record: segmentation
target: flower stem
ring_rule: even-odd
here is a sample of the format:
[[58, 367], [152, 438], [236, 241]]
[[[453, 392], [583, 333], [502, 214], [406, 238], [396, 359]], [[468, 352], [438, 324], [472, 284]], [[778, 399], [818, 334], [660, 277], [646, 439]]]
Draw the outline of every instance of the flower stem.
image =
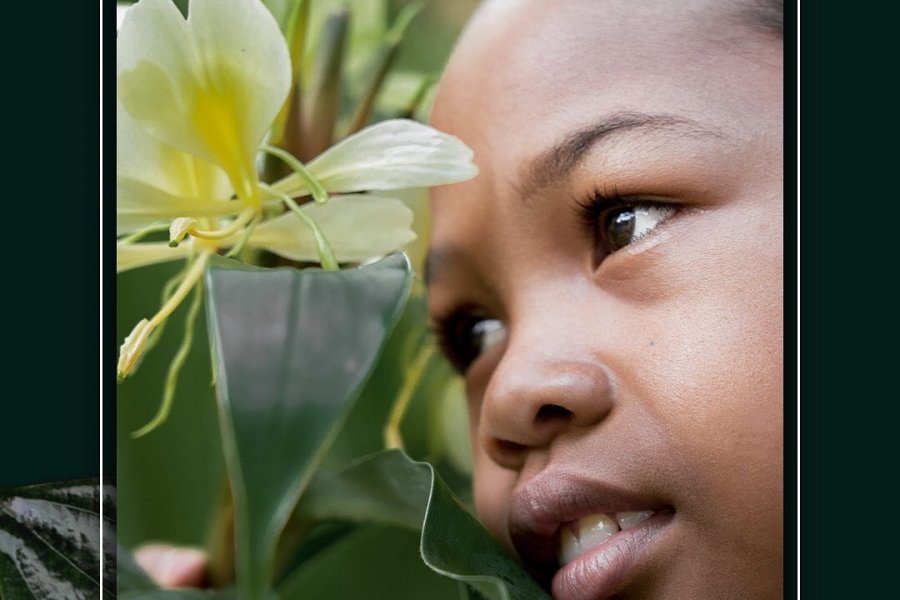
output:
[[[161, 295], [160, 304], [165, 304], [172, 296], [176, 288], [187, 272], [191, 265], [187, 265], [180, 270], [164, 284], [163, 290]], [[154, 347], [161, 337], [165, 327], [165, 322], [161, 322], [154, 330], [151, 334], [143, 351], [145, 353], [149, 352]]]
[[249, 238], [256, 226], [262, 220], [262, 216], [260, 212], [257, 212], [254, 216], [250, 223], [244, 230], [238, 243], [229, 250], [225, 255], [228, 258], [238, 255], [243, 251]]
[[390, 414], [384, 430], [384, 442], [386, 448], [396, 448], [403, 449], [402, 437], [400, 433], [400, 426], [409, 406], [414, 391], [423, 374], [425, 368], [435, 352], [434, 344], [428, 344], [419, 350], [412, 365], [405, 373], [402, 386]]
[[196, 286], [193, 300], [186, 315], [184, 337], [168, 369], [162, 402], [154, 418], [145, 425], [131, 434], [134, 439], [141, 437], [154, 430], [168, 418], [174, 398], [175, 391], [179, 374], [189, 353], [193, 339], [194, 327], [199, 310], [202, 304], [203, 286], [201, 284]]
[[314, 236], [316, 243], [317, 251], [323, 269], [334, 271], [339, 270], [339, 266], [332, 249], [330, 245], [317, 223], [311, 218], [302, 209], [291, 197], [286, 194], [277, 191], [265, 184], [261, 184], [261, 189], [281, 198], [288, 208], [298, 215], [311, 230]]
[[260, 149], [275, 156], [285, 162], [307, 185], [310, 193], [317, 204], [322, 204], [326, 202], [328, 198], [328, 193], [318, 180], [314, 177], [302, 163], [292, 155], [285, 150], [268, 145], [262, 145]]

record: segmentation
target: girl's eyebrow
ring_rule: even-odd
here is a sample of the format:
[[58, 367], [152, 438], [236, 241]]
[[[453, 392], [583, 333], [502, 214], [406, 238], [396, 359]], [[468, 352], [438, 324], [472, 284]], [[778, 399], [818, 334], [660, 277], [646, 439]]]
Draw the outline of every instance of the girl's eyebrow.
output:
[[533, 195], [550, 185], [567, 179], [571, 172], [595, 145], [625, 134], [629, 136], [646, 137], [677, 133], [683, 135], [725, 137], [721, 132], [705, 126], [689, 118], [668, 114], [652, 114], [636, 112], [619, 112], [607, 116], [583, 128], [570, 133], [559, 142], [540, 154], [524, 165], [520, 171], [516, 194], [523, 199]]
[[[565, 180], [594, 146], [600, 143], [606, 143], [612, 140], [627, 137], [632, 141], [636, 138], [653, 139], [674, 134], [693, 137], [710, 136], [721, 139], [727, 137], [720, 131], [689, 118], [670, 114], [653, 114], [637, 112], [618, 112], [609, 115], [587, 126], [565, 135], [562, 140], [526, 163], [520, 171], [518, 184], [514, 184], [516, 197], [526, 200], [535, 195], [548, 186]], [[429, 248], [425, 262], [424, 279], [427, 286], [439, 279], [441, 275], [459, 265], [464, 265], [470, 261], [463, 249], [451, 245]]]

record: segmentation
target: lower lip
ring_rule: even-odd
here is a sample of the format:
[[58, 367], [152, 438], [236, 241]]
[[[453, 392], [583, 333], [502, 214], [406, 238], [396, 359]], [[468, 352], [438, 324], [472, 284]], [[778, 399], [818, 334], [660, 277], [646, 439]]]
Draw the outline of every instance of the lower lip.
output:
[[616, 534], [598, 546], [586, 552], [564, 566], [553, 576], [552, 587], [553, 597], [557, 600], [596, 600], [608, 598], [620, 590], [631, 578], [639, 567], [646, 564], [650, 554], [662, 539], [674, 515], [672, 511], [658, 512], [634, 527]]

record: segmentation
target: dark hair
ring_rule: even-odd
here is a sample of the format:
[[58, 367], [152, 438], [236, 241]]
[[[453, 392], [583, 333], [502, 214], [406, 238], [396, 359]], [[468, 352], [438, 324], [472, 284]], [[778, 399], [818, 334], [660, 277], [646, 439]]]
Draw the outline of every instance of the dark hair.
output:
[[741, 14], [746, 24], [761, 32], [783, 38], [784, 28], [784, 4], [783, 0], [745, 0], [741, 9]]

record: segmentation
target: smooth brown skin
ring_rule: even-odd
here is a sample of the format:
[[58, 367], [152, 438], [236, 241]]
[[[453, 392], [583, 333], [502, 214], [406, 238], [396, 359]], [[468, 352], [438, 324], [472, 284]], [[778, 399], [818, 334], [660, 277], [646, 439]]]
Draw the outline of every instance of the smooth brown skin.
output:
[[[619, 591], [622, 597], [665, 599], [779, 598], [783, 591], [783, 251], [782, 46], [777, 36], [746, 25], [732, 4], [720, 1], [502, 0], [485, 5], [465, 33], [446, 71], [433, 112], [433, 126], [459, 137], [474, 150], [480, 173], [474, 180], [434, 190], [429, 305], [433, 318], [474, 308], [504, 321], [509, 335], [480, 356], [466, 372], [475, 465], [475, 496], [478, 515], [495, 536], [512, 549], [508, 528], [510, 496], [539, 472], [560, 467], [665, 501], [676, 510], [667, 537]], [[594, 188], [670, 202], [680, 210], [642, 239], [598, 261], [593, 236], [576, 218], [577, 201], [589, 199]], [[533, 189], [525, 174], [531, 162], [573, 132], [621, 112], [676, 115], [692, 125], [623, 130], [597, 142], [564, 179]], [[537, 413], [552, 404], [564, 411]]]

